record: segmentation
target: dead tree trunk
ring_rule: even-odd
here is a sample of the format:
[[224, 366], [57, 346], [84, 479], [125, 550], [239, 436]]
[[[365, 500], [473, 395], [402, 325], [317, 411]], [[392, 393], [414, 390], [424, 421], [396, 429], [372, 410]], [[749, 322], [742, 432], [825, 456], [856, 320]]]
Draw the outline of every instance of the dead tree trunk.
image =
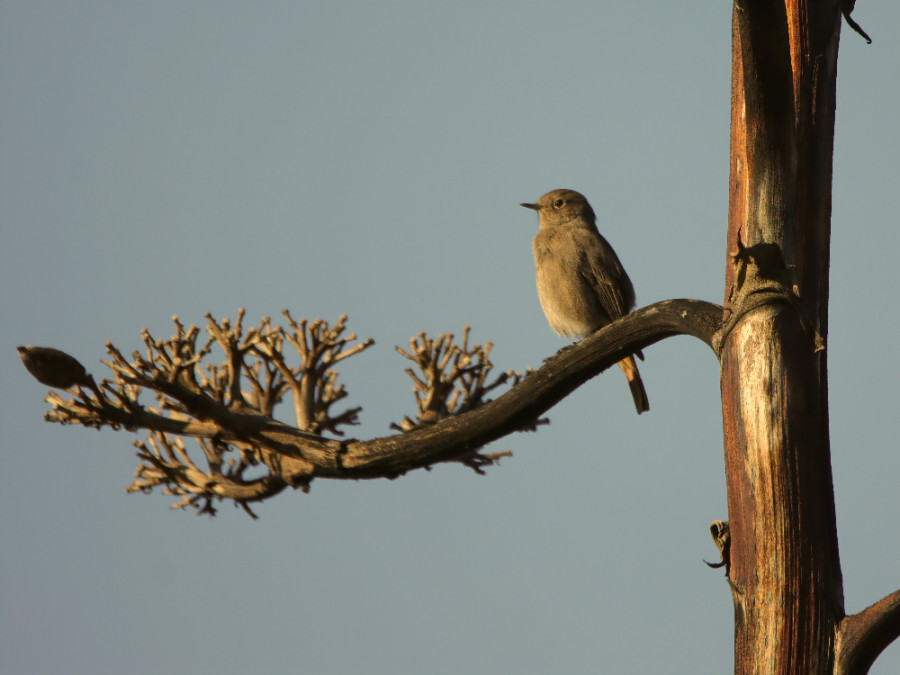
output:
[[830, 463], [827, 376], [827, 322], [832, 160], [837, 56], [842, 8], [838, 0], [737, 0], [734, 4], [728, 264], [725, 289], [726, 324], [722, 334], [720, 356], [731, 545], [730, 574], [735, 612], [735, 672], [741, 675], [851, 672], [864, 673], [882, 647], [870, 643], [866, 658], [849, 659]]

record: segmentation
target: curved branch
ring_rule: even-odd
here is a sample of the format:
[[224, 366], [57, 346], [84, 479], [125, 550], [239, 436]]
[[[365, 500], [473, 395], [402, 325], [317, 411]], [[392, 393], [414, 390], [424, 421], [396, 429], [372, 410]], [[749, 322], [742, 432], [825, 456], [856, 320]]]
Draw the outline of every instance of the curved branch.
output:
[[305, 463], [306, 471], [298, 464], [291, 481], [307, 482], [315, 477], [336, 479], [393, 478], [412, 470], [443, 462], [466, 458], [488, 443], [514, 432], [534, 427], [539, 417], [588, 380], [615, 364], [625, 356], [673, 335], [688, 335], [699, 338], [711, 347], [722, 324], [722, 306], [703, 301], [679, 299], [659, 302], [631, 313], [575, 344], [564, 348], [502, 396], [463, 414], [448, 417], [434, 424], [399, 434], [362, 441], [338, 441], [306, 433], [270, 418], [259, 416], [241, 416], [258, 425], [244, 423], [242, 430], [222, 417], [236, 414], [222, 407], [211, 417], [222, 425], [216, 437], [221, 440], [251, 442]]
[[539, 417], [586, 381], [615, 364], [624, 357], [668, 337], [676, 335], [689, 335], [699, 338], [712, 348], [716, 332], [721, 328], [723, 307], [708, 302], [682, 299], [659, 302], [629, 314], [574, 345], [564, 348], [504, 395], [469, 412], [442, 420], [436, 424], [402, 434], [369, 440], [346, 443], [340, 459], [340, 471], [332, 473], [307, 456], [317, 467], [316, 476], [335, 478], [362, 478], [398, 475], [412, 469], [458, 458], [510, 433], [532, 426]]
[[[168, 407], [178, 413], [171, 417], [143, 407], [126, 391], [119, 392], [109, 384], [105, 389], [116, 401], [95, 390], [96, 399], [79, 392], [80, 400], [66, 401], [54, 393], [48, 398], [55, 410], [45, 415], [49, 421], [74, 422], [99, 427], [106, 423], [133, 431], [140, 429], [209, 439], [259, 451], [267, 463], [277, 462], [275, 474], [291, 486], [306, 489], [313, 478], [350, 479], [396, 477], [408, 471], [447, 461], [458, 461], [471, 466], [481, 466], [475, 456], [484, 445], [516, 431], [533, 430], [539, 422], [541, 415], [585, 382], [629, 355], [665, 338], [681, 334], [697, 337], [712, 347], [722, 326], [723, 307], [698, 300], [668, 300], [637, 310], [546, 360], [541, 368], [527, 375], [502, 396], [464, 412], [399, 434], [364, 441], [332, 439], [284, 424], [237, 400], [230, 405], [207, 394], [201, 386], [145, 364], [131, 365], [112, 347], [121, 387], [146, 387], [164, 395]], [[281, 483], [240, 485], [241, 501], [252, 501], [254, 496], [266, 498], [272, 489], [281, 490]], [[236, 492], [219, 485], [221, 496], [235, 498]]]
[[836, 675], [865, 675], [878, 655], [892, 642], [900, 636], [900, 589], [858, 613], [844, 618], [838, 628], [835, 650], [835, 667], [834, 671]]

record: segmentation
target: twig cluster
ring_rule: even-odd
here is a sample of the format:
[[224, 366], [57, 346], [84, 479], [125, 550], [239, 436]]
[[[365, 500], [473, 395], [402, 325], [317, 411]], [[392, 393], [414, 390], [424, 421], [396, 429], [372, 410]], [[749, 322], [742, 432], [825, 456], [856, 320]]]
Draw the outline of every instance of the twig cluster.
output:
[[[324, 435], [343, 436], [345, 426], [358, 424], [359, 406], [337, 411], [333, 407], [348, 395], [333, 366], [373, 345], [372, 338], [357, 342], [356, 334], [345, 334], [347, 317], [342, 315], [332, 326], [323, 320], [295, 319], [285, 310], [286, 326], [275, 326], [267, 316], [256, 327], [244, 328], [244, 309], [239, 310], [236, 321], [207, 316], [205, 331], [174, 318], [175, 334], [166, 340], [156, 339], [146, 329], [142, 331], [143, 350], [132, 353], [130, 359], [109, 342], [106, 346], [113, 378], [97, 383], [74, 358], [56, 349], [29, 346], [19, 348], [24, 364], [42, 383], [75, 390], [76, 397], [68, 400], [53, 391], [47, 398], [53, 409], [45, 414], [47, 421], [88, 426], [150, 430], [146, 440], [134, 442], [140, 462], [127, 492], [150, 492], [157, 488], [180, 498], [172, 508], [195, 507], [200, 513], [215, 514], [215, 502], [228, 498], [254, 516], [248, 504], [270, 498], [289, 486], [306, 491], [315, 475], [352, 477], [352, 468], [342, 463], [347, 446]], [[407, 417], [393, 428], [404, 433], [475, 408], [488, 401], [487, 394], [503, 384], [517, 385], [523, 375], [509, 371], [489, 381], [491, 344], [469, 346], [469, 327], [465, 327], [462, 345], [455, 344], [450, 333], [432, 339], [421, 333], [410, 341], [410, 350], [397, 350], [416, 364], [419, 374], [410, 368], [418, 410], [417, 422]], [[459, 461], [479, 472], [510, 452], [483, 454], [473, 446], [444, 461]], [[289, 392], [293, 401], [294, 427], [274, 420], [275, 410]], [[203, 456], [192, 457], [182, 437], [195, 437]], [[156, 399], [151, 406], [139, 400], [146, 391]], [[212, 364], [215, 349], [222, 357]]]
[[[410, 339], [408, 351], [398, 346], [396, 351], [415, 364], [415, 369], [406, 367], [405, 371], [413, 381], [413, 391], [418, 411], [415, 421], [406, 415], [400, 423], [392, 423], [391, 428], [400, 431], [408, 431], [435, 423], [452, 415], [458, 415], [481, 406], [488, 401], [487, 394], [505, 384], [515, 387], [523, 378], [523, 374], [510, 370], [502, 373], [488, 383], [487, 379], [493, 366], [489, 359], [492, 343], [469, 345], [470, 326], [463, 326], [462, 345], [454, 344], [454, 334], [441, 334], [435, 339], [429, 338], [422, 332]], [[501, 457], [511, 456], [511, 451], [507, 450], [484, 454], [479, 447], [460, 456], [456, 460], [483, 475], [483, 467], [497, 464]], [[538, 424], [547, 424], [548, 420], [541, 418], [521, 430], [534, 430]]]
[[[53, 409], [44, 416], [49, 421], [89, 426], [151, 430], [147, 442], [136, 441], [140, 463], [128, 492], [149, 492], [160, 485], [166, 493], [183, 497], [173, 508], [195, 507], [202, 513], [214, 513], [213, 501], [229, 498], [253, 515], [246, 504], [270, 497], [289, 486], [307, 489], [312, 474], [307, 463], [296, 457], [284, 456], [255, 433], [268, 423], [287, 392], [292, 394], [297, 430], [311, 434], [343, 434], [341, 427], [358, 424], [359, 407], [333, 413], [333, 405], [348, 395], [332, 365], [373, 345], [372, 338], [354, 344], [355, 334], [344, 335], [347, 317], [342, 315], [332, 327], [323, 320], [296, 320], [285, 310], [287, 327], [273, 326], [269, 317], [245, 331], [243, 308], [234, 323], [226, 318], [219, 321], [207, 313], [206, 340], [200, 344], [201, 329], [196, 326], [187, 327], [174, 316], [175, 334], [167, 340], [155, 339], [146, 329], [142, 331], [143, 353], [135, 351], [129, 359], [111, 343], [105, 345], [111, 360], [102, 362], [112, 370], [114, 378], [96, 385], [88, 374], [85, 389], [78, 385], [76, 398], [67, 400], [52, 392], [47, 398]], [[201, 469], [188, 453], [181, 435], [196, 436], [208, 468]], [[299, 365], [290, 365], [283, 351], [286, 343], [299, 355]], [[219, 364], [203, 363], [217, 347], [224, 356]], [[157, 404], [144, 406], [140, 397], [144, 390], [152, 391]]]
[[459, 414], [475, 408], [486, 402], [488, 393], [500, 386], [509, 383], [512, 387], [520, 382], [524, 375], [510, 370], [501, 374], [488, 384], [488, 376], [493, 367], [489, 359], [492, 343], [469, 345], [470, 326], [464, 326], [462, 344], [458, 345], [453, 342], [454, 334], [440, 334], [437, 339], [428, 338], [424, 332], [410, 339], [408, 351], [400, 347], [395, 348], [397, 352], [414, 363], [417, 370], [406, 367], [405, 371], [413, 381], [413, 390], [418, 411], [416, 421], [406, 417], [398, 424], [392, 422], [391, 429], [407, 431], [433, 423], [450, 415]]

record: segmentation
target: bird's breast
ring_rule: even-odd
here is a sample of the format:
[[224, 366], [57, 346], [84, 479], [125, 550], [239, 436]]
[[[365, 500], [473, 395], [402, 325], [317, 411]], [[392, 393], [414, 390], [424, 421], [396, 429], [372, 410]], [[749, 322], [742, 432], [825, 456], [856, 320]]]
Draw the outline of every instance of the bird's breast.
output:
[[540, 230], [533, 240], [533, 247], [536, 269], [536, 283], [540, 303], [550, 326], [558, 334], [569, 337], [584, 337], [610, 322], [602, 307], [595, 291], [588, 282], [582, 269], [585, 264], [583, 250], [575, 238], [563, 230]]

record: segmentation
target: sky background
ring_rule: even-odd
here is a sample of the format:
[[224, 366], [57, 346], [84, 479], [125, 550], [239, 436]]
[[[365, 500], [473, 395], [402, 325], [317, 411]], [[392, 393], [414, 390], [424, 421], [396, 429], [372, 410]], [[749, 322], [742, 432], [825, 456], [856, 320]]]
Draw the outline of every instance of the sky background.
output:
[[[550, 412], [552, 425], [493, 444], [515, 454], [482, 477], [455, 463], [390, 481], [314, 481], [310, 495], [291, 491], [257, 507], [258, 522], [225, 503], [215, 519], [170, 509], [171, 496], [125, 495], [136, 463], [131, 434], [45, 424], [45, 388], [27, 375], [14, 349], [19, 343], [62, 347], [103, 378], [106, 340], [128, 353], [140, 347], [141, 327], [163, 339], [172, 333], [171, 315], [202, 326], [205, 312], [232, 317], [245, 306], [249, 324], [288, 308], [299, 318], [350, 316], [350, 330], [377, 343], [340, 369], [352, 404], [365, 406], [355, 437], [378, 437], [415, 408], [403, 359], [392, 349], [422, 330], [433, 336], [471, 325], [474, 341], [493, 341], [497, 371], [535, 367], [565, 344], [547, 326], [536, 299], [530, 245], [537, 217], [517, 205], [561, 186], [585, 192], [634, 282], [640, 306], [679, 296], [722, 303], [727, 209], [731, 10], [729, 2], [77, 2], [0, 2], [0, 431], [0, 673], [13, 674], [199, 673], [426, 674], [657, 672], [716, 674], [732, 671], [733, 612], [727, 581], [701, 561], [718, 559], [707, 525], [726, 516], [717, 361], [705, 344], [683, 336], [651, 346], [641, 367], [652, 410], [639, 418], [618, 369], [591, 380]], [[900, 586], [900, 371], [896, 255], [900, 249], [899, 2], [858, 1], [855, 17], [875, 40], [871, 46], [844, 26], [841, 43], [835, 151], [829, 358], [832, 454], [847, 611], [856, 612]], [[893, 644], [871, 673], [900, 673], [900, 646]]]

